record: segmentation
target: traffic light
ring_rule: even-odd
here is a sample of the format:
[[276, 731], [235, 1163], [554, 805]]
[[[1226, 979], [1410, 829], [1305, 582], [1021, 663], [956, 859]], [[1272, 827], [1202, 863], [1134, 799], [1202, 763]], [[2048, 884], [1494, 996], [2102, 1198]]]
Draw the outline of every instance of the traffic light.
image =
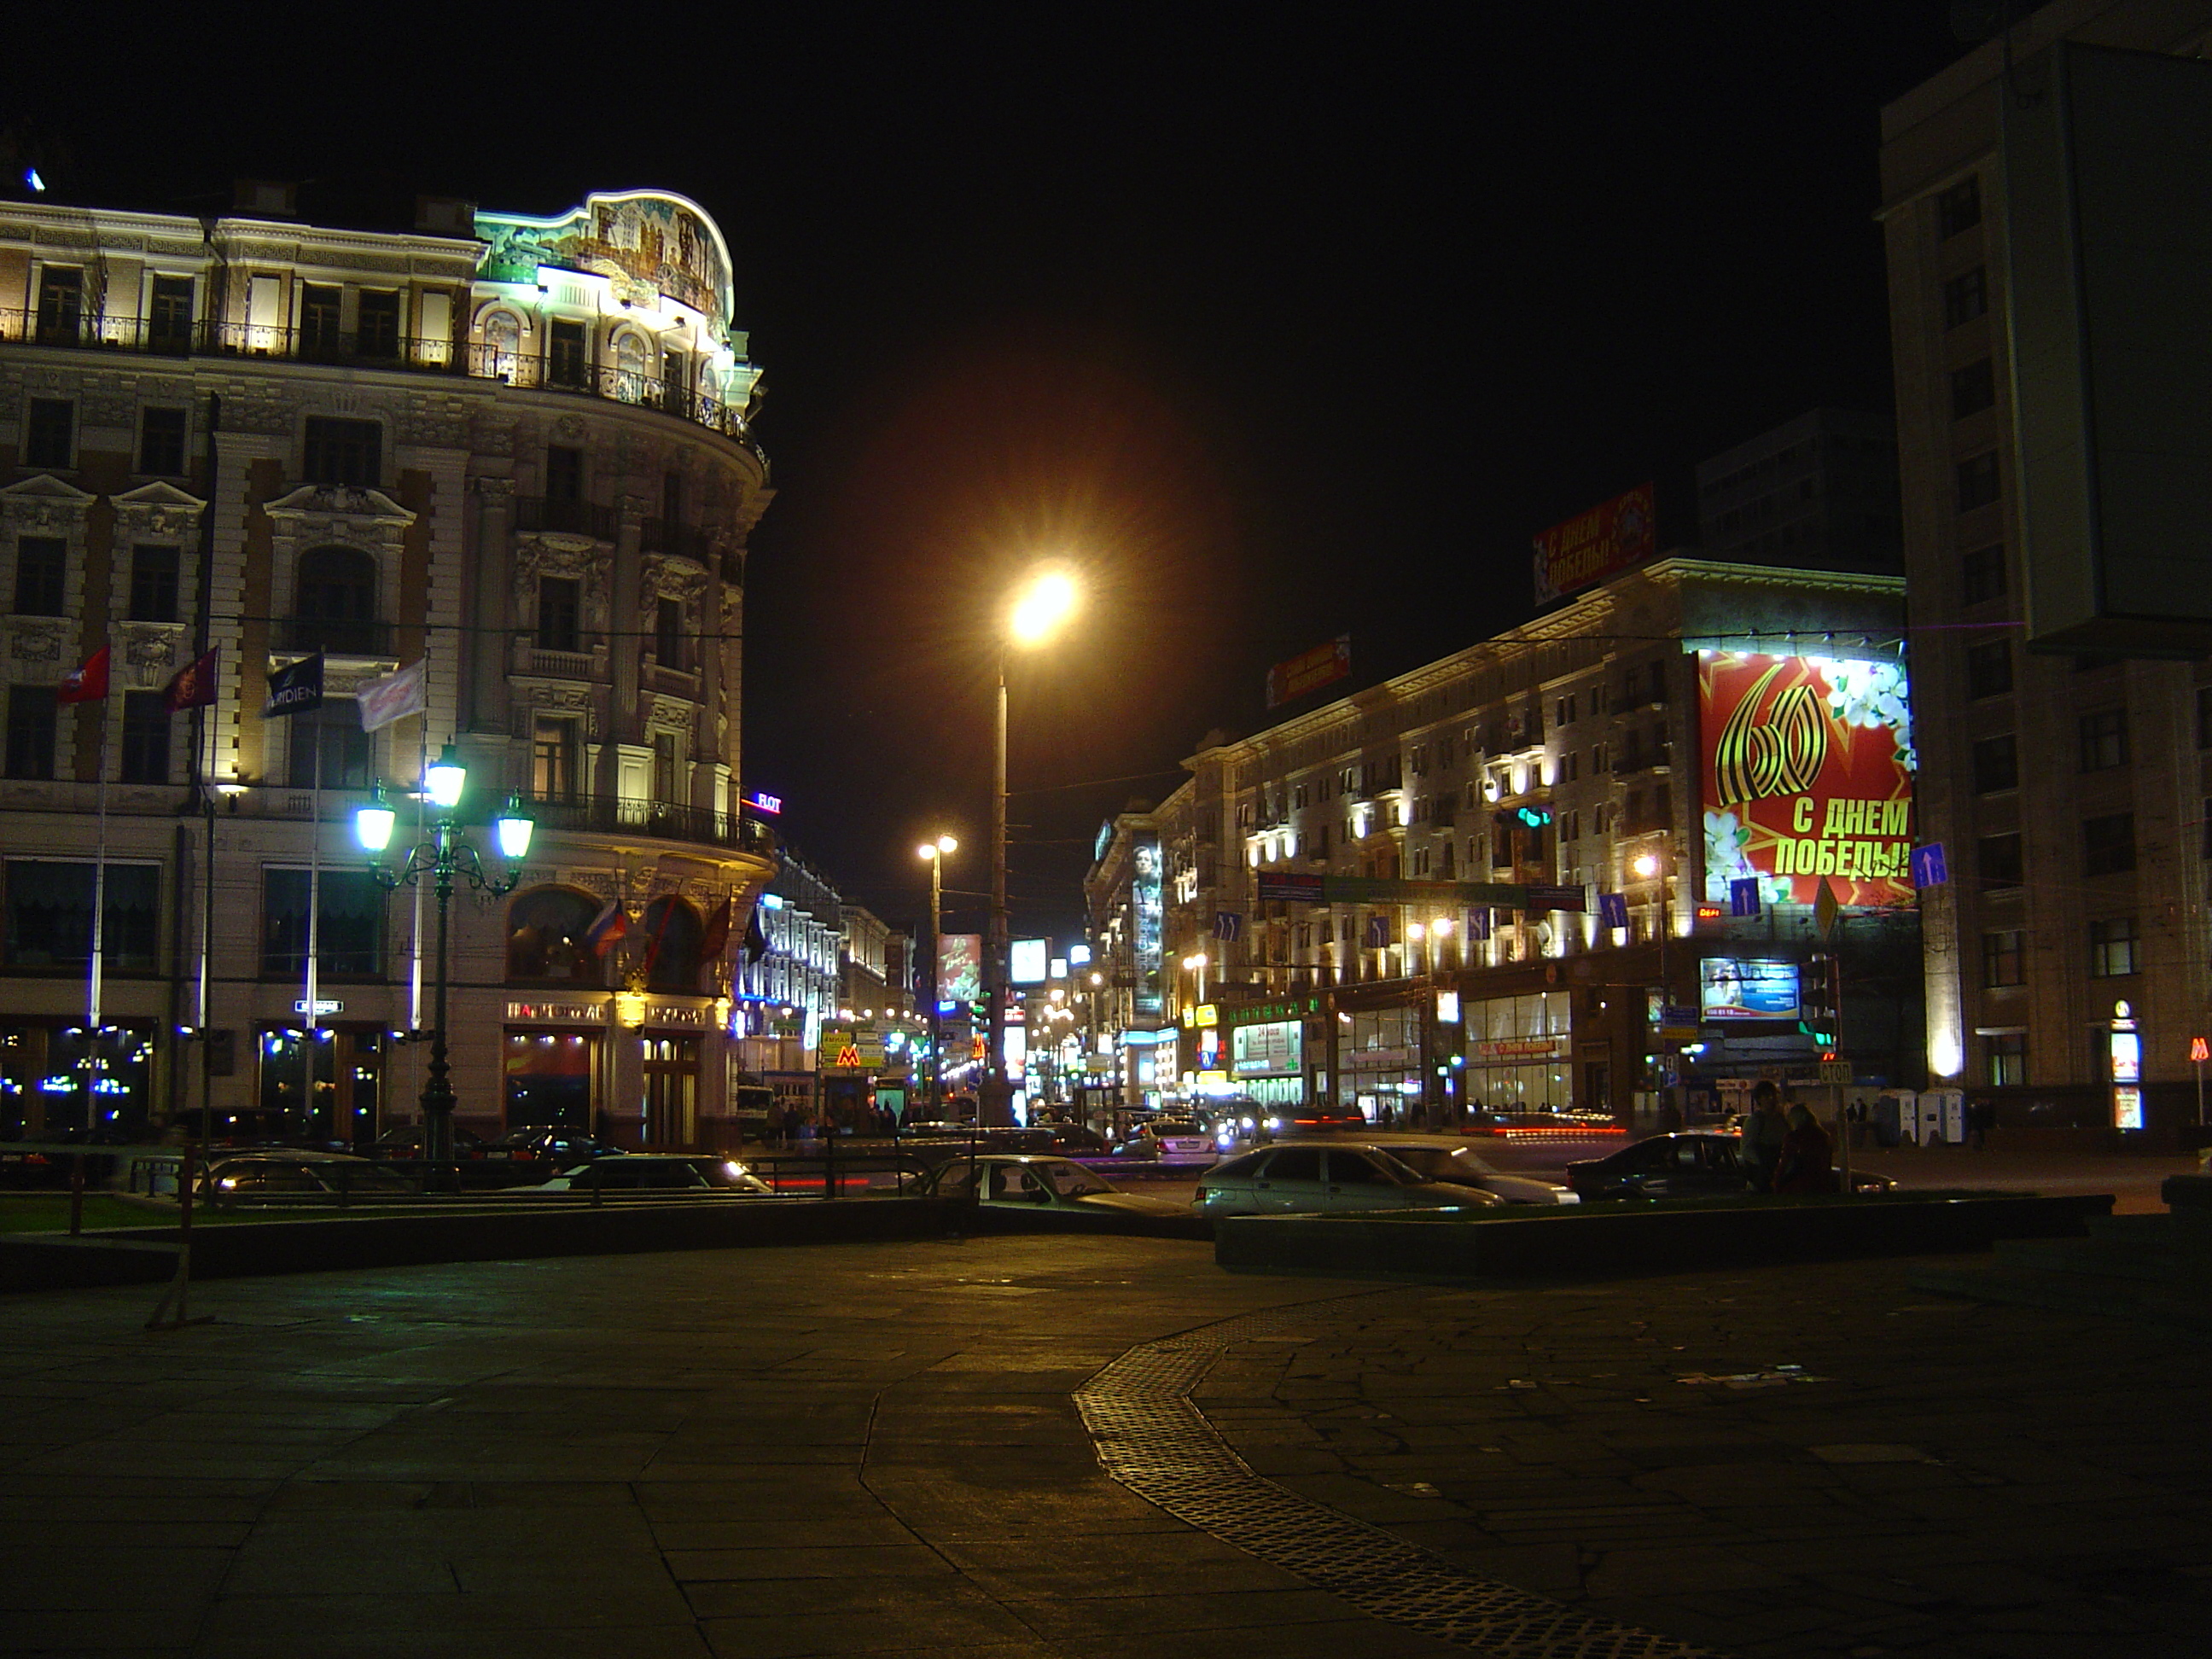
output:
[[1800, 1030], [1811, 1037], [1823, 1051], [1833, 1051], [1837, 1046], [1839, 1024], [1840, 983], [1838, 962], [1832, 955], [1820, 954], [1813, 957], [1804, 964], [1801, 1002]]
[[1549, 808], [1524, 805], [1516, 808], [1514, 815], [1522, 825], [1531, 829], [1540, 829], [1553, 823], [1553, 814]]

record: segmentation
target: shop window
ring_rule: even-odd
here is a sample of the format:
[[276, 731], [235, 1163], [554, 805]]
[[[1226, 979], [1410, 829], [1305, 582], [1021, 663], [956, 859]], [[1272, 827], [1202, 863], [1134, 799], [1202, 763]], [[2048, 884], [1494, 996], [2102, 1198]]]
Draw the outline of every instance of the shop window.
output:
[[593, 1130], [597, 1127], [593, 1086], [599, 1037], [592, 1032], [509, 1031], [504, 1040], [505, 1122], [510, 1127], [543, 1125]]
[[645, 1091], [644, 1136], [647, 1147], [675, 1150], [689, 1147], [696, 1139], [696, 1095], [700, 1059], [700, 1041], [696, 1036], [649, 1035], [643, 1041], [642, 1078]]
[[[82, 969], [91, 959], [96, 867], [93, 863], [11, 858], [5, 861], [5, 962], [9, 968]], [[158, 866], [111, 861], [106, 865], [101, 948], [107, 972], [149, 974], [155, 970], [158, 934], [160, 877]]]
[[641, 928], [648, 990], [679, 994], [698, 994], [704, 928], [698, 913], [688, 902], [675, 895], [663, 895], [647, 905]]
[[550, 887], [532, 890], [514, 897], [507, 908], [507, 978], [513, 982], [545, 982], [596, 987], [603, 983], [601, 961], [587, 939], [591, 925], [604, 908], [601, 900], [570, 889]]
[[[321, 975], [332, 977], [373, 978], [383, 972], [385, 892], [368, 872], [325, 868], [320, 872], [317, 945]], [[311, 871], [301, 868], [278, 868], [264, 872], [263, 976], [281, 979], [303, 979], [308, 944]]]

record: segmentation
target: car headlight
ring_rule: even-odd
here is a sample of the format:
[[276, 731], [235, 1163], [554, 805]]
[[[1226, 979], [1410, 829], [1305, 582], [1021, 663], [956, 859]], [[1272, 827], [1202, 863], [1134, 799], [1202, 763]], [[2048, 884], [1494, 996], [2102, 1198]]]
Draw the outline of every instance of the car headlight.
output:
[[1272, 1117], [1267, 1121], [1267, 1128], [1272, 1133], [1279, 1131], [1281, 1125], [1280, 1119]]
[[745, 1166], [734, 1161], [726, 1161], [722, 1166], [725, 1173], [734, 1178], [743, 1178], [748, 1172]]

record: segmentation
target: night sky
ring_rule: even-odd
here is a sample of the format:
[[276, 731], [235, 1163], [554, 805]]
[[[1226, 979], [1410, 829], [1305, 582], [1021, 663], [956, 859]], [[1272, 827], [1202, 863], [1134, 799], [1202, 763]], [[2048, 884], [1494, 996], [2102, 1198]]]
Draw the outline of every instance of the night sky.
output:
[[[1693, 465], [1811, 406], [1890, 407], [1875, 174], [1878, 108], [1960, 54], [1943, 0], [1776, 0], [1662, 7], [1592, 3], [1573, 7], [717, 7], [597, 15], [499, 12], [496, 27], [351, 9], [341, 33], [301, 39], [297, 8], [233, 8], [164, 37], [150, 8], [15, 18], [0, 70], [0, 125], [39, 144], [58, 200], [221, 212], [234, 175], [302, 179], [306, 215], [342, 223], [423, 191], [547, 213], [598, 189], [666, 187], [696, 198], [721, 224], [737, 264], [738, 317], [768, 378], [757, 428], [780, 493], [753, 541], [745, 697], [747, 786], [784, 796], [790, 842], [836, 883], [899, 925], [925, 910], [924, 834], [961, 835], [947, 886], [985, 889], [991, 668], [1003, 592], [1034, 558], [1065, 557], [1085, 573], [1087, 608], [1060, 647], [1012, 666], [1015, 931], [1066, 934], [1079, 924], [1080, 875], [1102, 817], [1170, 789], [1202, 732], [1261, 726], [1265, 666], [1342, 631], [1352, 634], [1356, 685], [1400, 672], [1525, 618], [1531, 533], [1647, 477], [1658, 481], [1663, 537], [1694, 538]], [[955, 897], [947, 926], [981, 928], [981, 905]]]

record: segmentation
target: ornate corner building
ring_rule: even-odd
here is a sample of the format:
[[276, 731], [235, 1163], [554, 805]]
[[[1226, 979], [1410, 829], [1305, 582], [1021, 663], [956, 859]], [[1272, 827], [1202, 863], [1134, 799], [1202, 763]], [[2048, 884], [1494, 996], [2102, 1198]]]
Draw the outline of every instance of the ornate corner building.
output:
[[[481, 1133], [536, 1121], [595, 1124], [634, 1146], [712, 1146], [732, 1093], [731, 947], [776, 866], [772, 836], [741, 811], [739, 720], [746, 542], [773, 494], [747, 420], [760, 376], [732, 321], [731, 260], [719, 228], [696, 205], [661, 191], [603, 194], [545, 220], [426, 200], [410, 234], [313, 226], [291, 217], [289, 191], [264, 185], [247, 212], [212, 221], [0, 201], [0, 1134], [97, 1126], [128, 1131], [210, 1110], [218, 1129], [357, 1139], [415, 1115], [435, 947], [411, 890], [380, 889], [351, 834], [351, 811], [381, 781], [410, 834], [424, 758], [451, 741], [468, 766], [471, 833], [511, 791], [532, 805], [538, 831], [514, 893], [454, 908], [449, 1036], [461, 1124]], [[427, 664], [424, 712], [364, 732], [356, 688], [416, 661]], [[326, 664], [324, 707], [283, 720], [261, 717], [269, 673], [319, 651]], [[216, 652], [216, 701], [173, 714], [163, 694], [179, 669]], [[113, 669], [104, 701], [58, 700], [63, 676], [106, 647]], [[100, 988], [89, 994], [95, 881], [101, 886]], [[313, 1015], [304, 988], [311, 908], [318, 966]]]

